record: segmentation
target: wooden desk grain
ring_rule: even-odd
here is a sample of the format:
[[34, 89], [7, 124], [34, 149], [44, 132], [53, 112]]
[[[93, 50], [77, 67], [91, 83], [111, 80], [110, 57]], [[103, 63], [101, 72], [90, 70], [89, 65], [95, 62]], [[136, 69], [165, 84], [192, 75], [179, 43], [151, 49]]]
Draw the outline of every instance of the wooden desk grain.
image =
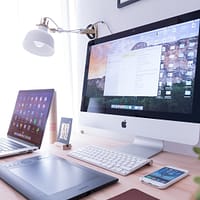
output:
[[[163, 152], [153, 158], [153, 166], [146, 166], [131, 174], [127, 176], [123, 176], [112, 173], [106, 170], [100, 168], [81, 161], [79, 161], [68, 156], [67, 153], [71, 150], [62, 150], [54, 145], [48, 145], [50, 146], [45, 146], [40, 150], [34, 153], [2, 159], [0, 161], [1, 163], [4, 162], [35, 156], [41, 153], [48, 152], [64, 158], [66, 159], [94, 169], [111, 175], [119, 178], [119, 182], [94, 193], [82, 199], [85, 200], [105, 200], [116, 195], [126, 191], [132, 188], [136, 188], [145, 192], [162, 200], [190, 200], [197, 188], [197, 185], [193, 182], [193, 178], [198, 175], [200, 175], [200, 162], [197, 158], [181, 155]], [[190, 174], [190, 175], [172, 186], [164, 190], [160, 190], [144, 184], [139, 181], [139, 177], [143, 175], [159, 168], [166, 165], [170, 165], [182, 168], [188, 169]], [[87, 134], [74, 134], [71, 139], [72, 150], [88, 144], [95, 144], [107, 147], [114, 147], [124, 144], [107, 138], [99, 137]], [[0, 181], [0, 199], [13, 200], [24, 200], [25, 198], [20, 194], [6, 184], [2, 181]]]

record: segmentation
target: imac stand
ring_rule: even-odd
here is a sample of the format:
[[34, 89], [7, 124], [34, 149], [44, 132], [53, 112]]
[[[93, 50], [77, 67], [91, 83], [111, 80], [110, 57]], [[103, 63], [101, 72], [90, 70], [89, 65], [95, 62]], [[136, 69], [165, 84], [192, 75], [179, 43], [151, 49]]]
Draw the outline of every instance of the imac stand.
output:
[[160, 140], [149, 138], [139, 136], [135, 136], [135, 138], [133, 142], [133, 144], [127, 145], [118, 148], [116, 149], [126, 153], [133, 154], [137, 156], [139, 156], [145, 158], [150, 158], [159, 153], [163, 150], [163, 142], [164, 141]]

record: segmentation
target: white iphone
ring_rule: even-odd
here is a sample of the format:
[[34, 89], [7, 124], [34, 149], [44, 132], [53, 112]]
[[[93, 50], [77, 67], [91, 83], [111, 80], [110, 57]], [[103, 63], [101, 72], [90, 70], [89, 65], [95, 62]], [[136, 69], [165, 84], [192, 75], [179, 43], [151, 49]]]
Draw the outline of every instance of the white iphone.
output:
[[178, 181], [183, 178], [187, 176], [188, 174], [188, 170], [178, 168], [171, 166], [166, 166], [162, 168], [146, 175], [140, 178], [141, 181], [145, 183], [147, 183], [160, 189], [164, 189]]

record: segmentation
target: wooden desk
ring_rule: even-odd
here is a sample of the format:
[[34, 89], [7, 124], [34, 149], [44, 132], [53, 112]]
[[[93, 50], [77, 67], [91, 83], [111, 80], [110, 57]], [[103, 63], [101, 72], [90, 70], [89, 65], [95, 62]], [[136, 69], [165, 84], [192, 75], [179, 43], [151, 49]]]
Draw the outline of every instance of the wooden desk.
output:
[[[41, 150], [31, 154], [24, 155], [1, 159], [0, 163], [4, 162], [20, 159], [38, 155], [39, 154], [47, 151], [69, 160], [70, 160], [94, 169], [111, 175], [119, 178], [119, 182], [115, 184], [94, 193], [82, 199], [85, 200], [105, 200], [116, 195], [124, 192], [132, 188], [136, 188], [145, 192], [162, 200], [190, 200], [192, 195], [197, 189], [197, 185], [193, 181], [194, 176], [200, 175], [200, 162], [197, 158], [181, 155], [164, 152], [154, 157], [153, 160], [154, 161], [152, 166], [146, 166], [128, 176], [121, 176], [81, 161], [79, 161], [68, 156], [67, 157], [68, 150], [63, 151], [51, 144], [48, 148], [44, 147]], [[148, 185], [143, 184], [139, 181], [139, 177], [145, 174], [164, 166], [165, 165], [171, 165], [187, 169], [189, 170], [190, 174], [189, 176], [165, 190], [160, 190], [152, 187]], [[118, 146], [124, 144], [107, 138], [99, 137], [87, 134], [74, 134], [71, 139], [72, 149], [75, 149], [88, 144], [97, 144], [102, 146], [113, 147]], [[17, 192], [2, 181], [0, 181], [0, 189], [1, 199], [11, 200], [24, 200], [25, 198]]]

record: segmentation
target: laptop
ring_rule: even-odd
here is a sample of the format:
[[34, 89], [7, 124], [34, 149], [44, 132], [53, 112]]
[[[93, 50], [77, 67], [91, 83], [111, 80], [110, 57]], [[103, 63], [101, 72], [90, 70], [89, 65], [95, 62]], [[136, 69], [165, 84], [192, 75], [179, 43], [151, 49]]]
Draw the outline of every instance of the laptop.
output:
[[7, 134], [7, 138], [0, 138], [0, 158], [6, 157], [24, 153], [32, 152], [40, 148], [42, 141], [49, 112], [54, 93], [54, 89], [42, 89], [38, 90], [20, 90], [18, 93], [13, 113]]
[[7, 162], [0, 165], [0, 178], [10, 186], [19, 192], [28, 199], [37, 200], [52, 200], [79, 199], [91, 193], [115, 183], [118, 181], [118, 178], [105, 174], [84, 166], [72, 162], [60, 157], [53, 155], [49, 154], [43, 155], [41, 155], [15, 161]]

